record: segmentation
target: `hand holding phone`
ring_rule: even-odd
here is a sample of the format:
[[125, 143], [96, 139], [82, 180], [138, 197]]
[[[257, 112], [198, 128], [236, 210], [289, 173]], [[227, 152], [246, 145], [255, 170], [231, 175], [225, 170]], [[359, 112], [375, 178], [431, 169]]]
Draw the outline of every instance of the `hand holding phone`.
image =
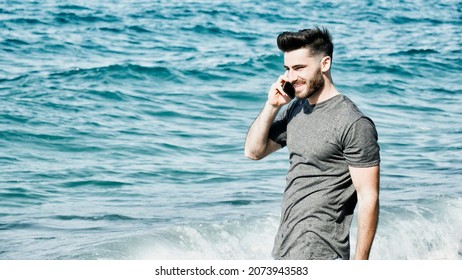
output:
[[295, 89], [291, 83], [286, 81], [285, 81], [283, 85], [283, 91], [292, 99], [296, 98], [295, 97]]

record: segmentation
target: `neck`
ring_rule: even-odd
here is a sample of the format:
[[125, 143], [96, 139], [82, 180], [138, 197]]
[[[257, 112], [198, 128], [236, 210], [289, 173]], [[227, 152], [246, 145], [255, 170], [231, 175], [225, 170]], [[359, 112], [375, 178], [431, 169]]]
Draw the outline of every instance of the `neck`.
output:
[[332, 82], [328, 79], [325, 79], [325, 83], [323, 87], [317, 92], [310, 97], [308, 99], [309, 103], [312, 105], [325, 101], [335, 96], [340, 94], [336, 89]]

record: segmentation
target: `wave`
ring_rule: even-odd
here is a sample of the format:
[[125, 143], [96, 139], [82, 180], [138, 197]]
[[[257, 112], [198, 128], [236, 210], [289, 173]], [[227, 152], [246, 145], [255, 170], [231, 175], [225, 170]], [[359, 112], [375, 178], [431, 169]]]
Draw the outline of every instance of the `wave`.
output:
[[460, 217], [462, 216], [462, 200], [458, 199], [437, 198], [410, 202], [406, 205], [382, 206], [378, 231], [374, 243], [374, 248], [371, 255], [372, 259], [388, 259], [395, 260], [404, 259], [411, 260], [434, 259], [462, 259], [461, 249], [462, 234], [462, 225]]
[[89, 187], [101, 187], [105, 189], [112, 188], [118, 188], [131, 185], [133, 184], [125, 182], [120, 181], [108, 180], [76, 180], [74, 181], [69, 181], [62, 184], [63, 187], [68, 188]]
[[269, 217], [265, 218], [251, 218], [240, 220], [230, 220], [215, 224], [211, 223], [201, 223], [186, 225], [178, 225], [160, 230], [148, 235], [135, 236], [127, 240], [130, 244], [125, 244], [126, 241], [121, 240], [101, 246], [105, 248], [110, 247], [114, 250], [118, 250], [121, 248], [127, 248], [123, 254], [125, 258], [134, 259], [160, 259], [164, 260], [187, 259], [271, 259], [271, 252], [277, 221], [275, 217]]
[[120, 18], [113, 15], [105, 14], [98, 15], [92, 14], [82, 14], [82, 15], [71, 12], [60, 12], [53, 14], [53, 20], [60, 25], [65, 24], [91, 24], [101, 22], [108, 23], [112, 23], [121, 22]]
[[57, 5], [57, 9], [62, 10], [79, 10], [77, 11], [84, 10], [90, 10], [90, 8], [78, 5], [72, 4], [64, 4], [62, 5]]
[[[225, 219], [220, 222], [196, 222], [173, 225], [164, 224], [160, 228], [153, 223], [151, 233], [127, 235], [122, 238], [115, 238], [98, 245], [91, 250], [82, 250], [89, 252], [70, 256], [79, 259], [95, 258], [110, 259], [197, 260], [203, 259], [230, 260], [271, 259], [271, 251], [278, 224], [278, 217], [269, 215], [249, 216], [239, 219]], [[462, 205], [460, 200], [447, 200], [432, 204], [436, 201], [428, 201], [426, 205], [390, 206], [382, 206], [379, 226], [372, 249], [370, 258], [374, 260], [419, 260], [462, 259], [461, 246], [462, 242], [460, 217]], [[351, 231], [351, 257], [354, 256], [357, 229], [355, 217]]]
[[51, 218], [59, 220], [68, 221], [74, 220], [91, 221], [130, 221], [137, 220], [137, 218], [132, 217], [123, 215], [115, 214], [107, 214], [103, 215], [86, 216], [72, 215], [59, 215], [52, 217]]
[[418, 56], [422, 55], [423, 56], [431, 54], [439, 54], [440, 52], [436, 50], [432, 49], [426, 49], [428, 48], [422, 49], [417, 49], [411, 48], [411, 49], [400, 51], [390, 54], [392, 56]]
[[50, 79], [71, 78], [75, 78], [77, 80], [81, 80], [88, 81], [97, 80], [101, 82], [101, 79], [109, 79], [111, 78], [116, 81], [125, 80], [145, 80], [151, 78], [159, 78], [174, 81], [178, 79], [176, 73], [166, 67], [160, 66], [144, 66], [136, 64], [126, 63], [128, 64], [114, 64], [106, 66], [85, 69], [77, 68], [62, 72], [51, 73], [49, 76]]
[[27, 26], [36, 25], [44, 25], [47, 23], [45, 22], [34, 18], [30, 18], [23, 17], [19, 18], [11, 19], [4, 22], [9, 23], [10, 23]]

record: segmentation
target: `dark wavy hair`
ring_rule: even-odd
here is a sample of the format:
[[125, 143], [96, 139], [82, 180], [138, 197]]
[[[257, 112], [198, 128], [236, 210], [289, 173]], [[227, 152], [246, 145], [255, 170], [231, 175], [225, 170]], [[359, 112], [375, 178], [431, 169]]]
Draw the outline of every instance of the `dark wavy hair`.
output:
[[277, 40], [277, 44], [279, 49], [284, 52], [288, 52], [302, 48], [306, 48], [310, 50], [310, 55], [317, 55], [322, 54], [328, 56], [332, 59], [334, 46], [333, 47], [332, 38], [328, 30], [324, 28], [315, 27], [314, 29], [304, 29], [297, 32], [292, 32], [286, 31], [278, 35]]

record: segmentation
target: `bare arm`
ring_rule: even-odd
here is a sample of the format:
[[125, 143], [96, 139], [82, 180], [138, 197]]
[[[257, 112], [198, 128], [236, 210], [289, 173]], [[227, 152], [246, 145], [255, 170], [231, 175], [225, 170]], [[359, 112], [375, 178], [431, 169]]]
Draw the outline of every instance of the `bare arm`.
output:
[[270, 139], [269, 138], [269, 132], [271, 125], [275, 118], [280, 108], [284, 105], [290, 102], [290, 98], [282, 91], [283, 76], [280, 76], [278, 80], [272, 85], [268, 95], [268, 100], [261, 112], [251, 126], [247, 134], [245, 145], [245, 156], [254, 160], [258, 160], [263, 158], [275, 151], [281, 148], [281, 146]]
[[373, 166], [375, 167], [363, 168], [357, 168], [349, 167], [349, 168], [353, 183], [357, 192], [358, 200], [358, 229], [355, 259], [358, 260], [364, 260], [368, 259], [377, 228], [379, 211], [379, 192], [380, 170], [379, 166]]
[[271, 124], [278, 112], [279, 108], [275, 108], [267, 102], [259, 115], [250, 128], [247, 135], [245, 143], [245, 154], [249, 159], [258, 160], [263, 158], [275, 151], [281, 148], [281, 146], [270, 139], [269, 138], [269, 131]]

